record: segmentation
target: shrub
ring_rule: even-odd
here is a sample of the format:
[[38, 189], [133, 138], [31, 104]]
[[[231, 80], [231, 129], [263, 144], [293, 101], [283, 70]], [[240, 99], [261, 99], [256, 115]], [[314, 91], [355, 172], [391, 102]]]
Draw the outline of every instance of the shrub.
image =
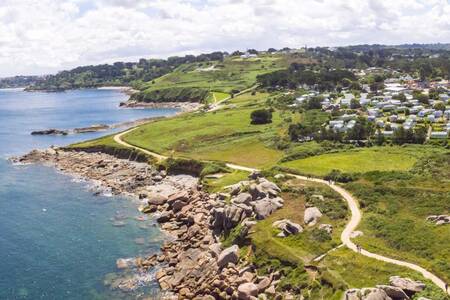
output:
[[267, 124], [272, 122], [272, 112], [268, 110], [264, 109], [260, 109], [252, 112], [250, 118], [251, 116], [251, 124]]
[[203, 177], [210, 174], [222, 173], [230, 171], [226, 168], [225, 164], [221, 163], [211, 162], [207, 162], [209, 163], [203, 163], [203, 167], [201, 173], [200, 172], [200, 177]]
[[169, 174], [188, 174], [196, 176], [200, 176], [201, 173], [204, 167], [202, 162], [192, 159], [168, 158], [165, 163], [166, 168]]
[[339, 170], [332, 170], [331, 172], [327, 174], [324, 178], [326, 180], [331, 180], [333, 181], [345, 183], [350, 182], [356, 179], [356, 175], [354, 174], [344, 173]]

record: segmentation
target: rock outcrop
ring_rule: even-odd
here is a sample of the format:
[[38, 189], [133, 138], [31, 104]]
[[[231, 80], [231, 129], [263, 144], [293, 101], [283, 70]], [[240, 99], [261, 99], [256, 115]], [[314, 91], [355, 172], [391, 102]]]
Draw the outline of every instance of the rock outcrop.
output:
[[[278, 196], [280, 189], [277, 185], [261, 177], [260, 173], [255, 173], [249, 177], [255, 179], [248, 181], [244, 181], [229, 187], [230, 195], [233, 195], [229, 205], [224, 202], [217, 202], [212, 211], [212, 215], [211, 224], [217, 233], [226, 232], [248, 219], [256, 219], [260, 220], [266, 218], [284, 205], [284, 200]], [[221, 195], [217, 193], [217, 198]]]
[[239, 248], [236, 244], [222, 251], [219, 255], [217, 261], [218, 266], [221, 268], [228, 265], [230, 263], [235, 264], [237, 263], [239, 258], [238, 254]]
[[409, 300], [415, 294], [424, 290], [426, 286], [421, 282], [412, 280], [408, 278], [404, 278], [397, 276], [392, 276], [389, 281], [390, 281], [390, 285], [378, 285], [374, 288], [352, 289], [346, 291], [344, 299], [349, 300]]
[[46, 129], [48, 130], [43, 130], [33, 131], [32, 130], [31, 135], [67, 135], [68, 133], [69, 132], [65, 130], [53, 129]]
[[294, 235], [303, 232], [303, 229], [301, 225], [293, 222], [287, 219], [282, 219], [284, 220], [280, 220], [273, 223], [272, 226], [281, 230], [281, 232], [277, 235], [280, 237], [285, 237], [290, 235]]
[[330, 224], [320, 224], [318, 228], [320, 229], [318, 230], [322, 230], [328, 233], [329, 234], [331, 234], [333, 230], [333, 226]]
[[437, 225], [439, 225], [450, 224], [450, 215], [431, 215], [427, 217], [427, 221], [431, 222]]
[[344, 299], [349, 300], [392, 300], [392, 298], [388, 296], [384, 290], [376, 288], [365, 288], [361, 289], [352, 289], [347, 291]]
[[410, 292], [415, 293], [420, 292], [424, 290], [426, 286], [425, 284], [419, 281], [415, 281], [409, 278], [404, 278], [397, 276], [392, 276], [389, 281], [392, 286], [400, 288], [406, 292]]
[[314, 226], [322, 216], [322, 214], [318, 208], [316, 207], [307, 207], [304, 213], [304, 222], [309, 226]]

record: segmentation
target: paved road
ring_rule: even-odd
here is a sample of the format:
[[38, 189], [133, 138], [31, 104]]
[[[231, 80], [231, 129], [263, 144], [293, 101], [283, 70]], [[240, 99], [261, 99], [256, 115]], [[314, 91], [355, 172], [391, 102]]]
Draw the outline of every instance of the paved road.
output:
[[[341, 235], [341, 242], [350, 249], [365, 256], [373, 258], [382, 261], [406, 267], [421, 273], [424, 277], [430, 280], [443, 290], [445, 291], [445, 282], [434, 274], [415, 264], [382, 256], [362, 249], [358, 251], [356, 244], [351, 241], [351, 234], [356, 229], [360, 222], [363, 214], [359, 208], [358, 201], [347, 191], [343, 188], [331, 182], [325, 180], [292, 174], [286, 174], [302, 180], [324, 184], [328, 186], [342, 196], [346, 201], [351, 213], [351, 217], [350, 220], [345, 227]], [[159, 160], [165, 160], [167, 157], [127, 143], [121, 139], [122, 136], [138, 128], [137, 127], [118, 134], [114, 136], [114, 141], [124, 146], [139, 150]], [[257, 171], [257, 169], [233, 164], [227, 163], [226, 166], [232, 169], [250, 172]], [[446, 291], [449, 295], [450, 295], [450, 291]]]

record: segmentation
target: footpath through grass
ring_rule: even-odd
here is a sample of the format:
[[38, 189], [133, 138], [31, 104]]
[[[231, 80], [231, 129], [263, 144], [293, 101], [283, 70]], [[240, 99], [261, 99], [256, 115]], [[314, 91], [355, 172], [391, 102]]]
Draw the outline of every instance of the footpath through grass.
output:
[[246, 94], [238, 97], [245, 99], [250, 99], [254, 102], [251, 106], [242, 105], [233, 109], [224, 109], [209, 113], [197, 112], [146, 124], [122, 137], [126, 142], [161, 154], [193, 158], [201, 160], [216, 160], [256, 167], [268, 167], [274, 165], [283, 156], [283, 152], [269, 146], [271, 140], [285, 131], [285, 126], [279, 112], [273, 112], [273, 123], [262, 125], [250, 125], [250, 113], [260, 106], [261, 101], [268, 95], [259, 93], [255, 95]]
[[346, 185], [346, 189], [350, 190], [359, 200], [364, 215], [359, 229], [365, 234], [354, 241], [360, 244], [369, 251], [390, 257], [415, 263], [433, 272], [445, 281], [450, 283], [450, 225], [444, 225], [438, 226], [426, 220], [429, 215], [435, 215], [450, 214], [450, 153], [448, 154], [437, 154], [430, 158], [425, 158], [418, 162], [411, 172], [384, 172], [368, 173], [357, 181]]

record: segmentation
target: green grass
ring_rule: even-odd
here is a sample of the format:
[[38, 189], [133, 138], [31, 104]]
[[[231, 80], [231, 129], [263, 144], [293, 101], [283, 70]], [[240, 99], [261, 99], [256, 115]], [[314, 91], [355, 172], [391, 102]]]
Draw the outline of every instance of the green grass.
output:
[[68, 148], [91, 148], [101, 146], [105, 146], [113, 148], [122, 149], [130, 149], [114, 141], [114, 134], [110, 135], [109, 135], [91, 140], [81, 142], [69, 145]]
[[[244, 60], [234, 57], [225, 58], [223, 62], [215, 61], [217, 62], [194, 63], [183, 65], [179, 67], [171, 73], [157, 79], [144, 85], [143, 90], [144, 93], [156, 90], [161, 90], [169, 88], [198, 88], [207, 89], [211, 91], [230, 94], [233, 90], [243, 90], [250, 87], [255, 84], [257, 75], [266, 73], [288, 66], [284, 56], [276, 55], [265, 55], [256, 59]], [[220, 97], [226, 97], [222, 94], [219, 94]]]
[[[258, 222], [254, 227], [254, 232], [251, 236], [252, 242], [256, 249], [264, 252], [270, 257], [295, 264], [302, 263], [310, 263], [312, 259], [324, 253], [340, 244], [340, 235], [344, 226], [347, 215], [347, 209], [344, 201], [335, 193], [330, 189], [325, 186], [311, 183], [296, 179], [289, 181], [283, 188], [290, 191], [285, 193], [281, 196], [285, 201], [284, 207], [274, 213], [266, 219]], [[320, 220], [319, 224], [329, 224], [333, 225], [333, 234], [329, 237], [320, 235], [321, 232], [317, 229], [318, 224], [312, 227], [305, 227], [303, 217], [306, 203], [310, 196], [316, 194], [320, 194], [325, 197], [325, 201], [321, 204], [309, 201], [318, 207], [324, 215]], [[301, 225], [305, 230], [300, 234], [283, 238], [275, 237], [279, 230], [272, 227], [272, 223], [285, 218]], [[335, 213], [340, 210], [340, 215]]]
[[[195, 113], [187, 114], [174, 118], [169, 118], [141, 126], [136, 130], [124, 136], [123, 139], [128, 143], [163, 154], [186, 157], [204, 160], [216, 160], [258, 167], [272, 166], [284, 155], [282, 151], [269, 147], [270, 141], [273, 137], [280, 135], [283, 131], [285, 126], [279, 112], [273, 112], [273, 123], [264, 125], [250, 125], [250, 113], [260, 106], [256, 101], [256, 106], [240, 106], [234, 109], [224, 109], [209, 113]], [[267, 95], [259, 93], [256, 97], [246, 94], [238, 97], [244, 99], [264, 99]]]
[[319, 176], [323, 176], [335, 169], [348, 173], [363, 173], [373, 171], [383, 171], [406, 170], [410, 169], [419, 158], [428, 153], [431, 148], [423, 146], [419, 147], [415, 146], [403, 147], [391, 146], [393, 147], [377, 147], [352, 149], [335, 153], [328, 153], [282, 163], [281, 166], [290, 168], [306, 174]]
[[443, 292], [430, 281], [423, 278], [419, 273], [411, 271], [410, 269], [380, 261], [360, 255], [346, 248], [341, 248], [337, 250], [330, 252], [322, 261], [319, 266], [325, 269], [338, 280], [342, 281], [350, 288], [356, 288], [373, 287], [380, 284], [389, 284], [389, 278], [396, 275], [398, 276], [407, 277], [424, 282], [427, 286], [425, 290], [412, 299], [416, 299], [420, 296], [432, 299], [448, 299]]
[[247, 172], [235, 170], [231, 172], [223, 174], [223, 176], [219, 178], [207, 178], [203, 180], [203, 183], [206, 187], [208, 191], [213, 193], [223, 191], [225, 187], [226, 187], [244, 180], [248, 180], [248, 172]]
[[[427, 163], [428, 167], [432, 166], [435, 170], [429, 173], [421, 166], [417, 173], [382, 173], [368, 174], [356, 182], [346, 185], [347, 189], [351, 191], [359, 200], [364, 213], [359, 229], [363, 231], [364, 235], [355, 240], [370, 251], [391, 257], [416, 263], [436, 274], [446, 281], [450, 282], [450, 225], [437, 226], [426, 221], [427, 216], [438, 214], [450, 214], [450, 154], [446, 155], [446, 161], [441, 159], [445, 155], [435, 155], [436, 164]], [[437, 172], [436, 168], [441, 168], [441, 172]]]
[[229, 95], [231, 94], [220, 92], [212, 92], [212, 98], [214, 99], [214, 103], [217, 102], [221, 101], [231, 96]]

